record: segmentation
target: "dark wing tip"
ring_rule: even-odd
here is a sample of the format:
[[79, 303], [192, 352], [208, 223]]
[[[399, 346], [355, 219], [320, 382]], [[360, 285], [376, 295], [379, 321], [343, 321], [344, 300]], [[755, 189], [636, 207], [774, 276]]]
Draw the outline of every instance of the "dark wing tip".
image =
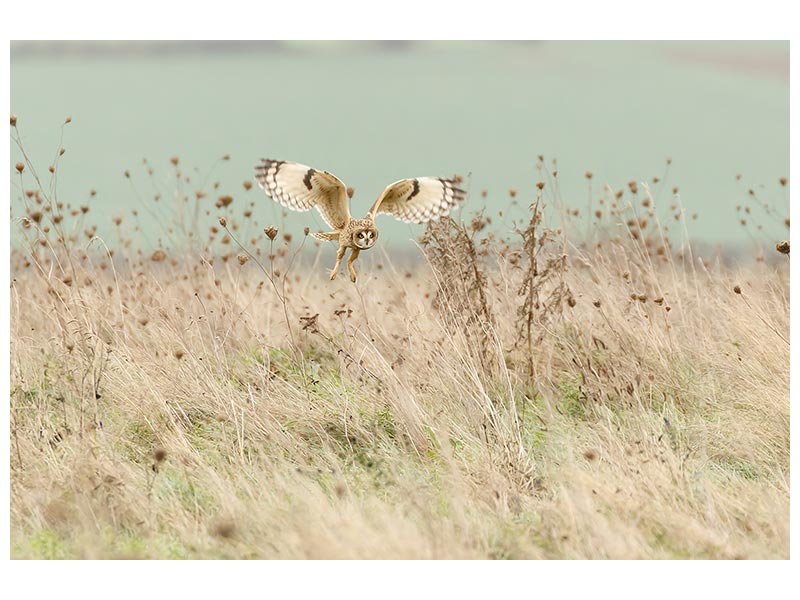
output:
[[266, 158], [262, 158], [258, 160], [262, 161], [254, 167], [257, 170], [268, 170], [271, 166], [275, 165], [279, 167], [287, 161], [285, 161]]
[[451, 178], [438, 178], [442, 184], [444, 188], [452, 192], [452, 194], [456, 202], [462, 202], [466, 197], [466, 191], [456, 186], [459, 182], [458, 180]]

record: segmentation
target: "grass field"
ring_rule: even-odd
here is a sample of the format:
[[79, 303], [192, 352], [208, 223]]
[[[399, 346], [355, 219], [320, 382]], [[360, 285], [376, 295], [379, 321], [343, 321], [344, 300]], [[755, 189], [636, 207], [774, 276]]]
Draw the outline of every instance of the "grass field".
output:
[[402, 266], [378, 249], [358, 262], [359, 283], [326, 280], [335, 250], [297, 232], [254, 233], [247, 228], [246, 209], [212, 189], [188, 198], [173, 230], [201, 232], [185, 239], [185, 247], [135, 251], [125, 219], [104, 230], [90, 227], [91, 209], [61, 204], [50, 185], [23, 161], [12, 217], [22, 240], [11, 252], [11, 534], [12, 558], [789, 558], [789, 258], [775, 252], [735, 267], [666, 238], [644, 185], [606, 193], [588, 245], [570, 242], [570, 215], [560, 204], [551, 175], [540, 161], [541, 186], [514, 196], [532, 209], [515, 231], [486, 233], [486, 216], [463, 214], [427, 229], [413, 267]]

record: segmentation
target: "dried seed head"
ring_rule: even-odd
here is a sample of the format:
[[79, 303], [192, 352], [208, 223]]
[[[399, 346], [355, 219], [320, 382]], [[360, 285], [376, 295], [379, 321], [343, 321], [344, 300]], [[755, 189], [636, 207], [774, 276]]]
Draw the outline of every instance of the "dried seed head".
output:
[[517, 193], [517, 192], [516, 188], [510, 188], [509, 190], [509, 194], [512, 198], [516, 197]]
[[636, 182], [637, 181], [632, 180], [628, 182], [628, 186], [631, 192], [631, 193], [636, 194], [638, 193], [638, 186]]
[[226, 519], [218, 522], [214, 525], [213, 530], [213, 534], [218, 537], [226, 539], [229, 539], [234, 537], [236, 533], [236, 526], [234, 522]]
[[25, 167], [24, 163], [20, 162], [17, 162], [15, 166], [16, 170], [20, 173], [22, 173], [23, 172]]
[[161, 262], [165, 260], [167, 256], [165, 251], [161, 249], [157, 249], [151, 256], [151, 260], [154, 262]]
[[[780, 185], [782, 186], [786, 186], [787, 182], [787, 178], [785, 177], [781, 177], [779, 180]], [[12, 116], [12, 120], [16, 118]], [[12, 121], [12, 125], [14, 124]]]
[[225, 195], [218, 197], [216, 204], [216, 208], [228, 207], [233, 201], [233, 197], [229, 195]]
[[64, 148], [60, 148], [59, 151], [59, 156], [63, 156], [65, 152], [65, 150]]
[[251, 181], [247, 180], [243, 182], [243, 186], [245, 190], [249, 190], [252, 188], [253, 184]]
[[787, 239], [776, 244], [776, 250], [782, 254], [789, 255], [790, 251], [790, 243]]
[[218, 219], [218, 221], [221, 227], [225, 228], [227, 225], [227, 221], [226, 217], [222, 216], [221, 215]]
[[172, 163], [175, 167], [176, 166], [179, 164], [179, 158], [176, 154], [176, 156], [172, 156], [170, 159], [171, 165]]
[[65, 124], [67, 124], [71, 123], [72, 120], [71, 117], [67, 117], [65, 120]]
[[593, 174], [592, 172], [587, 170], [584, 175], [586, 179], [590, 180], [593, 178]]
[[347, 190], [348, 199], [349, 198], [353, 199], [352, 198], [354, 194], [354, 188], [352, 187], [348, 187]]
[[274, 240], [278, 233], [278, 229], [273, 226], [268, 227], [263, 230], [266, 235], [270, 240]]
[[305, 226], [303, 232], [304, 232], [304, 236], [308, 236], [310, 229], [308, 226]]
[[601, 306], [601, 302], [599, 299], [595, 299], [593, 302], [593, 305], [597, 308], [599, 308]]
[[238, 254], [237, 259], [240, 265], [244, 265], [248, 262], [249, 258], [248, 256], [243, 254]]
[[488, 191], [486, 190], [482, 190], [481, 193], [481, 197], [486, 198], [488, 194]]
[[283, 236], [283, 238], [286, 243], [290, 243], [292, 239], [292, 235], [289, 233], [285, 233]]
[[733, 289], [733, 291], [737, 294], [741, 294], [742, 292], [741, 288], [739, 285], [735, 285]]
[[598, 456], [597, 452], [593, 449], [588, 449], [584, 451], [583, 455], [585, 459], [590, 461], [594, 461]]
[[10, 124], [12, 127], [16, 127], [17, 123], [17, 116], [13, 114], [11, 114], [10, 117]]
[[334, 487], [334, 491], [338, 498], [344, 498], [347, 494], [347, 489], [346, 484], [342, 481], [337, 481]]
[[165, 449], [161, 448], [156, 448], [153, 452], [153, 457], [157, 463], [163, 462], [167, 458], [167, 453]]
[[129, 170], [125, 170], [124, 173], [124, 177], [126, 178], [130, 178], [130, 174]]
[[544, 188], [545, 184], [543, 181], [539, 181], [536, 183], [536, 187], [540, 190], [541, 190]]

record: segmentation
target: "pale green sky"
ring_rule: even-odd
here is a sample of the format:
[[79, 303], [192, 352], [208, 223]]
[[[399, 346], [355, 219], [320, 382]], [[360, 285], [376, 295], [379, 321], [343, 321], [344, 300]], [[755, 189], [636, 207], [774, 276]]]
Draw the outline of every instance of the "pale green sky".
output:
[[[523, 203], [534, 198], [537, 154], [558, 160], [561, 193], [566, 203], [585, 210], [588, 191], [583, 172], [592, 169], [595, 196], [604, 182], [615, 188], [663, 174], [667, 155], [673, 159], [667, 187], [679, 186], [682, 203], [701, 218], [689, 224], [692, 235], [710, 242], [750, 242], [733, 207], [746, 201], [749, 186], [781, 213], [788, 213], [788, 190], [776, 182], [789, 171], [789, 43], [654, 43], [650, 42], [422, 43], [386, 48], [372, 44], [292, 43], [285, 46], [207, 47], [133, 48], [123, 45], [83, 47], [12, 45], [11, 102], [30, 154], [45, 173], [57, 145], [63, 117], [71, 116], [58, 184], [61, 198], [84, 203], [90, 188], [97, 189], [93, 212], [110, 231], [110, 217], [141, 205], [122, 171], [129, 168], [141, 196], [152, 195], [141, 161], [147, 156], [167, 188], [171, 186], [169, 156], [180, 155], [182, 163], [208, 174], [218, 157], [228, 152], [232, 160], [215, 166], [209, 180], [220, 179], [220, 192], [233, 193], [235, 207], [257, 199], [254, 216], [260, 227], [278, 220], [279, 210], [255, 188], [246, 193], [240, 182], [252, 179], [252, 167], [259, 156], [293, 160], [331, 171], [356, 189], [352, 213], [362, 214], [386, 184], [406, 176], [471, 174], [469, 209], [488, 203], [490, 214], [509, 207], [508, 189], [515, 186]], [[422, 228], [381, 219], [382, 243], [400, 242], [419, 234]], [[291, 230], [326, 228], [317, 214], [293, 215], [286, 225]], [[159, 238], [159, 225], [142, 215], [150, 243]], [[783, 231], [763, 218], [767, 241]], [[12, 177], [12, 204], [19, 193]], [[12, 146], [12, 165], [20, 156]]]

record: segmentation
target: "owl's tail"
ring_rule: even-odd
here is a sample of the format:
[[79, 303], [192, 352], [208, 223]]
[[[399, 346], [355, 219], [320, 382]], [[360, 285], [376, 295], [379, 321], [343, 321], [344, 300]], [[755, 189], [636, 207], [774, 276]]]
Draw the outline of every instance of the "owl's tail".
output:
[[339, 232], [334, 231], [332, 232], [321, 232], [313, 233], [312, 236], [317, 239], [327, 241], [339, 242], [340, 238]]

